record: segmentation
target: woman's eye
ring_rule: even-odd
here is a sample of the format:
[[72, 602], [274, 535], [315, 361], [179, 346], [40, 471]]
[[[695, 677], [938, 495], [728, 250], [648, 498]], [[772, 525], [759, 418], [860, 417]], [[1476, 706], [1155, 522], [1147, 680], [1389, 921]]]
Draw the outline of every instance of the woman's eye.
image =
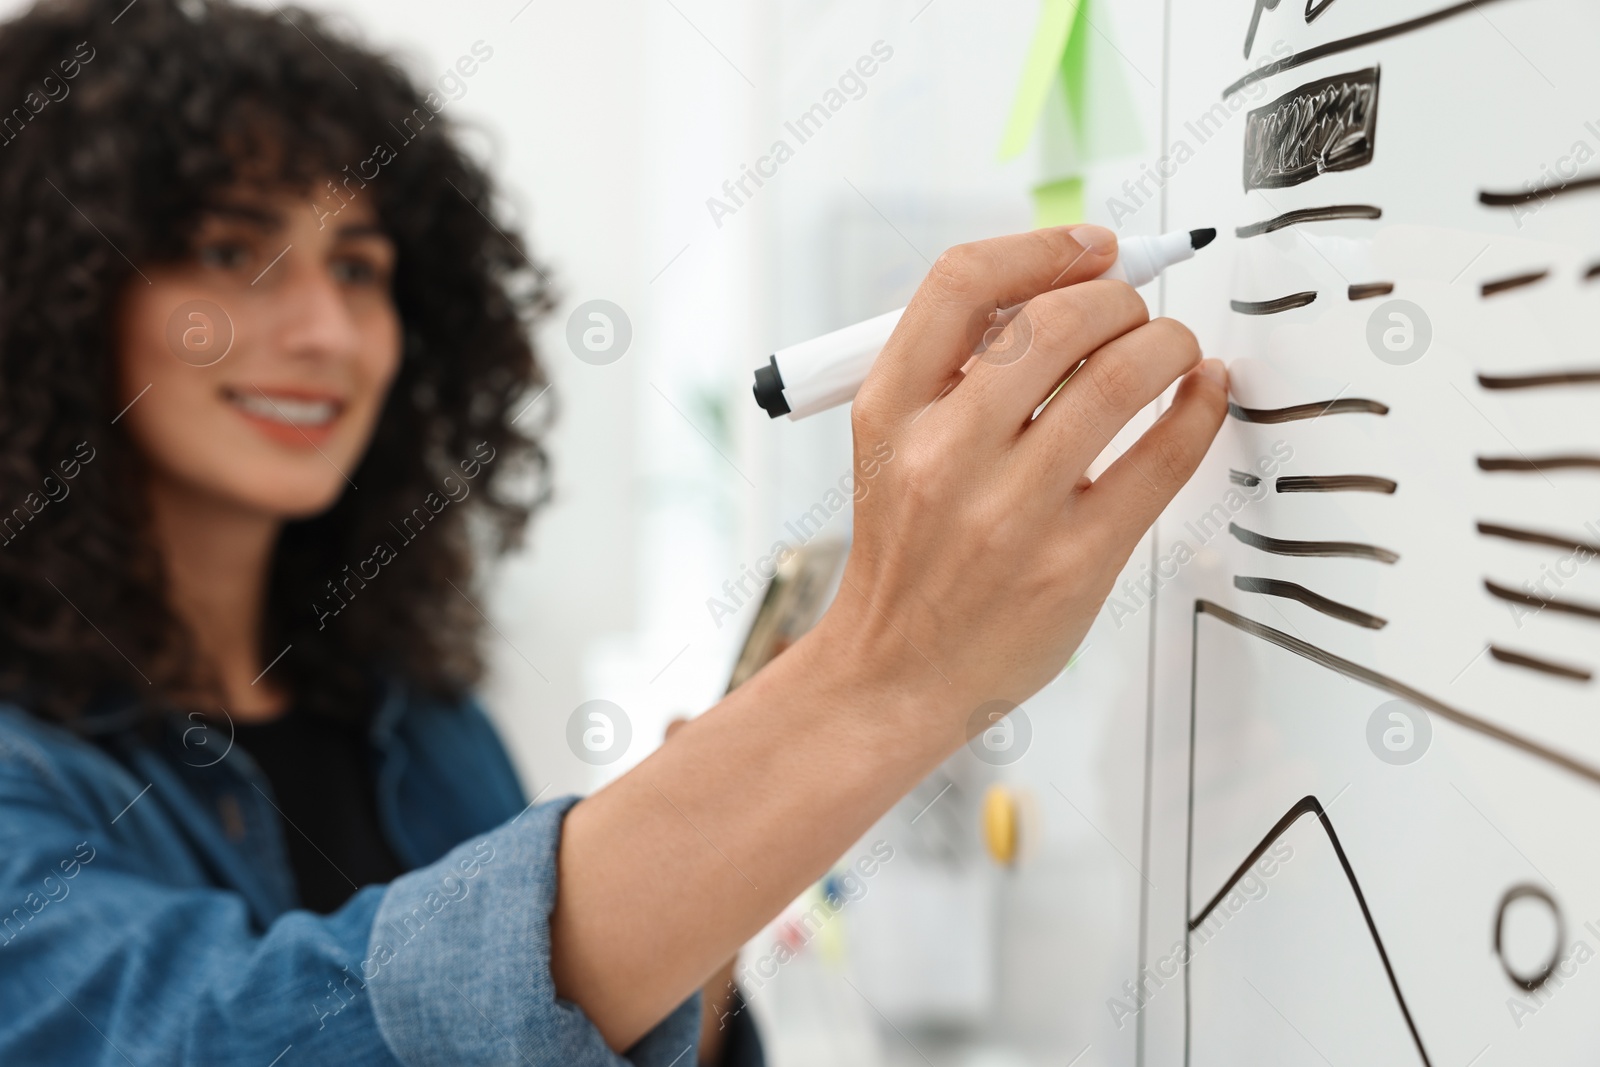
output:
[[242, 268], [249, 262], [250, 250], [245, 244], [237, 242], [210, 242], [200, 246], [197, 257], [203, 266], [226, 270], [236, 270]]
[[376, 264], [362, 258], [346, 258], [334, 260], [331, 268], [335, 278], [344, 284], [361, 285], [370, 285], [382, 280], [383, 273]]

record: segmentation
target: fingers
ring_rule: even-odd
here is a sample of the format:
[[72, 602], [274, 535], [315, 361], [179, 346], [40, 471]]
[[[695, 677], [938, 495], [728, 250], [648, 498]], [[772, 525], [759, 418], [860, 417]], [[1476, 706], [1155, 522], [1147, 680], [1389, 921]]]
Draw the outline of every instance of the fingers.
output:
[[[1028, 302], [993, 345], [969, 366], [959, 388], [977, 407], [979, 416], [1014, 433], [1022, 431], [1035, 411], [1076, 364], [1093, 354], [1090, 364], [1099, 363], [1111, 343], [1148, 323], [1148, 308], [1135, 290], [1121, 281], [1095, 280], [1043, 294]], [[1120, 361], [1112, 372], [1123, 379], [1117, 388], [1138, 386], [1140, 373], [1134, 363], [1113, 352]], [[1182, 367], [1164, 379], [1147, 400], [1156, 396], [1188, 366]], [[1088, 368], [1074, 376], [1069, 389]]]
[[989, 316], [994, 310], [1011, 307], [1051, 290], [1097, 277], [1112, 265], [1116, 254], [1116, 236], [1100, 226], [1051, 228], [958, 246], [943, 254], [921, 284], [856, 402], [900, 412], [919, 412], [938, 395], [967, 360], [990, 323]]
[[1201, 361], [1200, 346], [1191, 331], [1173, 319], [1157, 319], [1117, 336], [1093, 352], [1027, 429], [1024, 440], [1046, 470], [1056, 471], [1058, 480], [1071, 480], [1080, 475], [1131, 418]]
[[1207, 360], [1184, 377], [1172, 403], [1151, 428], [1080, 497], [1080, 504], [1095, 509], [1094, 518], [1114, 544], [1132, 544], [1154, 523], [1155, 519], [1194, 473], [1212, 443], [1227, 414], [1227, 372], [1220, 360]]

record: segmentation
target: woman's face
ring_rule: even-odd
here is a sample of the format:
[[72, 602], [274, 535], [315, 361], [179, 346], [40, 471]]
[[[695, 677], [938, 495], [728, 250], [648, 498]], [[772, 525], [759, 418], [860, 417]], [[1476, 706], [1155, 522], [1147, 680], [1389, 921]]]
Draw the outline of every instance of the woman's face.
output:
[[157, 480], [183, 491], [280, 519], [307, 517], [329, 508], [350, 484], [399, 365], [402, 332], [390, 290], [396, 249], [379, 227], [373, 202], [358, 195], [334, 215], [305, 196], [238, 192], [204, 217], [188, 260], [146, 270], [129, 284], [117, 323], [120, 419]]

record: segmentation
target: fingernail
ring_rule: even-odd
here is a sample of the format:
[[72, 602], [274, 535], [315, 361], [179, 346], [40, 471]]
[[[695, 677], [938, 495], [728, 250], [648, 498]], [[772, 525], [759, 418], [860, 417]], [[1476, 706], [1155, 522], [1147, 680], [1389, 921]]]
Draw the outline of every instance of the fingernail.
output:
[[1096, 254], [1105, 255], [1114, 252], [1117, 246], [1117, 239], [1114, 233], [1107, 228], [1095, 225], [1081, 225], [1070, 230], [1069, 235], [1082, 247]]
[[1199, 365], [1199, 372], [1209, 380], [1220, 386], [1225, 390], [1228, 388], [1229, 378], [1226, 366], [1220, 359], [1209, 358], [1202, 361]]

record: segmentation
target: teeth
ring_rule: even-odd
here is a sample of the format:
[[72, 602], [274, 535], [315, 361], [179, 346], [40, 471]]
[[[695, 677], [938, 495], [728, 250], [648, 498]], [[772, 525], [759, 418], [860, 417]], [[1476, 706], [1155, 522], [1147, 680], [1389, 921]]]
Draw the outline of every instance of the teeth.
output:
[[283, 397], [270, 398], [259, 393], [230, 393], [227, 398], [236, 406], [253, 416], [289, 425], [308, 426], [321, 426], [331, 421], [337, 413], [337, 403], [327, 400], [311, 400]]

